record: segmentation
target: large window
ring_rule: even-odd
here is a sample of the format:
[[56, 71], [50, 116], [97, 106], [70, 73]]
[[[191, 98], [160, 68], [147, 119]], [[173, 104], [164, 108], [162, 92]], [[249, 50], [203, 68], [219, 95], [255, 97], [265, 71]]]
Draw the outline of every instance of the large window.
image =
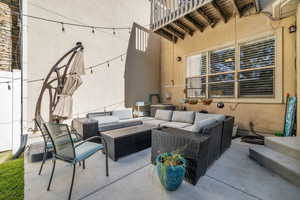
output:
[[270, 37], [262, 40], [238, 44], [237, 47], [233, 47], [224, 48], [212, 51], [207, 51], [197, 55], [191, 56], [187, 58], [187, 76], [186, 81], [187, 97], [190, 98], [204, 97], [211, 98], [269, 98], [274, 97], [275, 93], [274, 87], [275, 77], [275, 37]]

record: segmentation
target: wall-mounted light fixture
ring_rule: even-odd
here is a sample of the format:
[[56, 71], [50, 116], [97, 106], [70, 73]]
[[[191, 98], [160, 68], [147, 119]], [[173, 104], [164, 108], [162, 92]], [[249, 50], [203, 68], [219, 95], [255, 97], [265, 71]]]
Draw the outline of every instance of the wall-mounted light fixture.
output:
[[293, 33], [296, 32], [297, 28], [296, 25], [291, 25], [289, 28], [289, 33]]
[[182, 57], [178, 56], [177, 55], [176, 60], [177, 62], [181, 62], [182, 61]]

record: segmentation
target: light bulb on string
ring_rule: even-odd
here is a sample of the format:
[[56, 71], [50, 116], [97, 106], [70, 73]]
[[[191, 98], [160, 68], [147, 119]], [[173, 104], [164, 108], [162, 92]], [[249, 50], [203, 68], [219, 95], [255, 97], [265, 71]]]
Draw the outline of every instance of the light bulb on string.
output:
[[116, 35], [116, 32], [114, 28], [113, 31], [113, 35]]
[[61, 31], [62, 29], [62, 32], [66, 32], [65, 31], [64, 23], [61, 23], [62, 27]]
[[108, 61], [107, 63], [107, 67], [109, 68], [110, 67], [110, 63]]
[[11, 90], [11, 86], [10, 86], [9, 82], [7, 82], [8, 86], [8, 90]]
[[92, 33], [95, 34], [95, 29], [96, 28], [92, 27]]
[[91, 66], [90, 71], [90, 73], [93, 74], [93, 70]]

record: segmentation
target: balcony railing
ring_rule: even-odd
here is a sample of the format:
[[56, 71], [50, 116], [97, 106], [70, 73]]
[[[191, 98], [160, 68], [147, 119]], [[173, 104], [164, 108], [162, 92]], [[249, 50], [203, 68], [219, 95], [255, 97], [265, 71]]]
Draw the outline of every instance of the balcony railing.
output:
[[155, 31], [157, 29], [172, 21], [185, 15], [186, 14], [191, 12], [204, 5], [205, 4], [212, 2], [214, 0], [151, 0], [151, 29]]

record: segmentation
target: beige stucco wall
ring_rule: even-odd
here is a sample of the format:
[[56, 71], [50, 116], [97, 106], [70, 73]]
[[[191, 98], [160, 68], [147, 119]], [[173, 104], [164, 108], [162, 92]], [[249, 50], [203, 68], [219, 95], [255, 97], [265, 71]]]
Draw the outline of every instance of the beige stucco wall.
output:
[[[102, 62], [126, 52], [130, 35], [128, 30], [124, 30], [116, 31], [115, 37], [112, 31], [108, 30], [96, 30], [94, 35], [91, 29], [76, 27], [72, 27], [65, 25], [65, 32], [62, 33], [60, 24], [49, 23], [29, 18], [26, 18], [27, 22], [26, 28], [28, 37], [26, 38], [27, 48], [27, 73], [26, 75], [28, 79], [37, 79], [46, 76], [52, 66], [63, 54], [74, 46], [77, 41], [81, 41], [85, 48], [85, 62], [87, 67]], [[132, 26], [133, 22], [143, 25], [149, 24], [150, 18], [150, 5], [148, 1], [134, 0], [111, 0], [107, 1], [91, 0], [86, 1], [78, 0], [33, 0], [28, 2], [27, 14], [61, 21], [91, 25], [115, 27], [128, 27]], [[103, 107], [116, 103], [120, 104], [110, 107], [106, 107], [106, 109], [115, 109], [124, 107], [124, 86], [125, 56], [124, 61], [118, 60], [111, 62], [109, 70], [106, 66], [95, 69], [93, 74], [87, 73], [83, 78], [83, 85], [76, 92], [74, 96], [73, 103], [74, 117], [83, 116], [88, 112], [97, 111], [103, 111]], [[37, 98], [43, 82], [36, 82], [34, 83], [28, 83], [26, 97], [27, 115], [28, 127], [31, 127], [33, 117]], [[47, 102], [45, 99], [43, 113], [47, 113]]]
[[135, 23], [132, 28], [129, 44], [127, 51], [127, 58], [125, 68], [125, 107], [133, 107], [136, 103], [138, 101], [148, 102], [149, 94], [160, 94], [160, 43], [161, 41], [159, 36], [153, 33], [149, 30]]
[[[193, 37], [187, 36], [185, 40], [180, 40], [174, 45], [166, 40], [162, 39], [162, 50], [161, 89], [163, 98], [168, 92], [172, 97], [171, 101], [164, 100], [164, 102], [177, 104], [178, 105], [181, 99], [185, 98], [184, 90], [185, 86], [186, 63], [185, 56], [190, 55], [195, 52], [220, 46], [227, 43], [231, 43], [235, 41], [235, 37], [239, 40], [247, 39], [271, 32], [278, 33], [282, 28], [282, 47], [279, 59], [282, 63], [282, 78], [282, 90], [283, 88], [282, 100], [285, 100], [285, 94], [296, 95], [295, 54], [295, 45], [296, 33], [290, 34], [288, 28], [291, 25], [295, 24], [295, 17], [290, 17], [278, 22], [273, 22], [264, 15], [261, 14], [237, 19], [236, 35], [235, 32], [235, 20], [233, 17], [227, 24], [219, 23], [214, 29], [208, 28], [202, 33], [198, 31]], [[282, 131], [285, 108], [285, 104], [281, 101], [278, 103], [239, 103], [235, 109], [236, 103], [229, 103], [225, 101], [225, 107], [222, 111], [215, 106], [219, 99], [214, 99], [214, 102], [209, 106], [205, 106], [201, 104], [193, 105], [187, 105], [187, 109], [196, 111], [204, 109], [214, 113], [221, 113], [235, 116], [240, 129], [249, 129], [249, 122], [253, 122], [256, 130], [268, 133], [274, 133], [274, 131]], [[176, 61], [176, 56], [180, 56], [184, 59], [180, 62]], [[280, 86], [275, 85], [277, 90]], [[174, 79], [174, 85], [171, 84]]]

